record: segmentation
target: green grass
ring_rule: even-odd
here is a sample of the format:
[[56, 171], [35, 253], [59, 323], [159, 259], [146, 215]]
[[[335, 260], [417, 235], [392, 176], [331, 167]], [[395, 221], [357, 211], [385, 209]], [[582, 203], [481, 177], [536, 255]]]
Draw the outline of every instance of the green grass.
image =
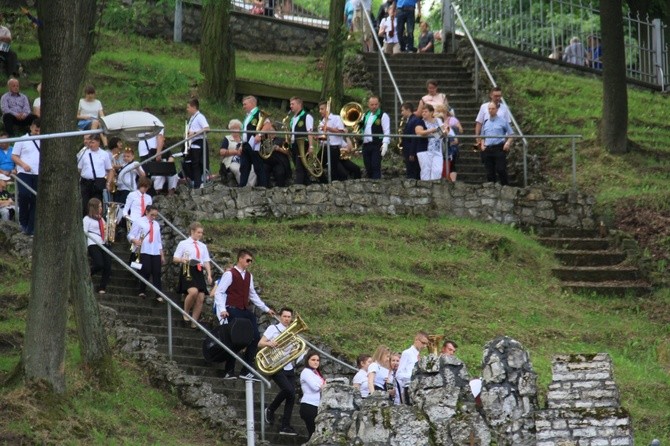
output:
[[[611, 155], [598, 143], [598, 128], [602, 111], [602, 80], [568, 74], [516, 68], [504, 70], [501, 74], [506, 97], [515, 112], [520, 114], [523, 127], [531, 130], [530, 134], [581, 134], [584, 138], [578, 143], [577, 180], [580, 189], [596, 195], [599, 206], [605, 210], [614, 208], [623, 200], [640, 206], [661, 210], [670, 210], [670, 192], [667, 187], [670, 164], [670, 127], [664, 118], [670, 105], [670, 98], [666, 95], [633, 88], [628, 88], [629, 117], [628, 138], [640, 147], [625, 155]], [[571, 177], [571, 153], [569, 140], [556, 140], [549, 142], [539, 142], [535, 139], [531, 144], [530, 153], [541, 156], [544, 171], [550, 183], [560, 188], [568, 187]]]
[[[497, 225], [455, 219], [346, 217], [280, 221], [230, 222], [208, 221], [206, 235], [214, 249], [248, 247], [257, 253], [253, 268], [256, 284], [266, 291], [262, 298], [274, 307], [289, 305], [296, 309], [310, 327], [309, 337], [320, 339], [352, 360], [361, 352], [371, 353], [381, 342], [398, 351], [406, 348], [416, 330], [423, 329], [455, 339], [459, 344], [459, 357], [464, 360], [473, 376], [479, 374], [483, 344], [499, 335], [508, 335], [520, 341], [530, 352], [535, 369], [539, 373], [542, 399], [551, 378], [551, 358], [553, 354], [607, 352], [613, 357], [615, 375], [622, 392], [622, 404], [632, 412], [636, 439], [641, 445], [658, 435], [670, 439], [670, 373], [668, 337], [670, 333], [670, 295], [666, 289], [650, 298], [607, 298], [562, 292], [557, 281], [551, 277], [550, 269], [557, 264], [551, 253], [518, 231]], [[640, 396], [654, 387], [653, 396]]]

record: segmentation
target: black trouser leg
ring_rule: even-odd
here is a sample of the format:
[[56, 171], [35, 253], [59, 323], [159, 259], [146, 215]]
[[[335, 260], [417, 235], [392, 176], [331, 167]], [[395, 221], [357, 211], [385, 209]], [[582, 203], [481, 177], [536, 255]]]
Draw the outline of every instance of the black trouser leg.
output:
[[283, 369], [271, 377], [278, 386], [280, 391], [272, 402], [268, 407], [269, 411], [273, 413], [278, 409], [281, 403], [285, 401], [284, 410], [281, 422], [281, 427], [286, 427], [290, 426], [290, 421], [295, 401], [295, 376], [293, 370], [288, 371]]

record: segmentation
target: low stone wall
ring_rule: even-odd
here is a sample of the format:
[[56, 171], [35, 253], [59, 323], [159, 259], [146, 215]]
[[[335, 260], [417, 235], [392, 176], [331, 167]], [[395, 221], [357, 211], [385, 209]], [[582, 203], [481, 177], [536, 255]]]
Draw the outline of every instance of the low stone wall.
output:
[[[311, 55], [320, 56], [325, 50], [327, 39], [327, 29], [308, 26], [270, 17], [256, 15], [236, 10], [232, 10], [229, 31], [233, 37], [234, 47], [238, 49], [262, 53], [276, 53], [306, 56]], [[172, 40], [174, 24], [174, 10], [165, 3], [159, 6], [152, 6], [150, 15], [138, 14], [145, 19], [136, 19], [132, 25], [136, 33], [149, 37], [155, 37]], [[189, 3], [183, 5], [182, 41], [190, 43], [199, 43], [201, 36], [201, 23], [202, 11], [200, 6]], [[132, 8], [132, 0], [127, 7]]]

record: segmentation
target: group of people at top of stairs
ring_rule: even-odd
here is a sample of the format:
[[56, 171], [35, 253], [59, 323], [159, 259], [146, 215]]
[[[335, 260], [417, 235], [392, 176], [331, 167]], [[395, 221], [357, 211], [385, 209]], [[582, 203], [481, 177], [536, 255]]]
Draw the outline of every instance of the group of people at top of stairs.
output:
[[[413, 52], [430, 53], [434, 52], [435, 41], [441, 41], [441, 31], [431, 32], [427, 22], [420, 22], [418, 44], [414, 45], [414, 32], [416, 22], [421, 20], [421, 0], [387, 0], [382, 3], [376, 16], [371, 13], [371, 0], [347, 0], [344, 11], [346, 24], [350, 33], [349, 37], [361, 36], [364, 51], [375, 52], [376, 45], [373, 40], [378, 38], [384, 52], [388, 54], [397, 54], [403, 52], [415, 53]], [[365, 15], [369, 15], [370, 21], [366, 19]]]
[[560, 45], [556, 46], [553, 51], [549, 56], [550, 59], [559, 60], [572, 64], [582, 66], [586, 66], [598, 70], [602, 70], [603, 66], [602, 61], [602, 56], [603, 52], [600, 40], [596, 35], [589, 35], [587, 39], [587, 45], [586, 49], [577, 36], [571, 38], [569, 44], [565, 49]]

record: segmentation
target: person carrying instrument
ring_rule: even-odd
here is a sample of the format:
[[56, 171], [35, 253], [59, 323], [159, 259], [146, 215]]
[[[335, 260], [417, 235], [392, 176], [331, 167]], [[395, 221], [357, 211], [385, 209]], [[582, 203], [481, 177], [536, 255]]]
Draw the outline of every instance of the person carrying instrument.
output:
[[[198, 321], [202, 312], [202, 308], [207, 290], [207, 284], [212, 285], [212, 276], [209, 252], [206, 245], [201, 241], [204, 231], [203, 225], [198, 222], [194, 222], [189, 225], [190, 237], [180, 242], [177, 247], [173, 256], [173, 263], [182, 265], [179, 280], [178, 291], [186, 295], [184, 303], [184, 311], [188, 314], [192, 313], [192, 318]], [[198, 326], [192, 321], [190, 325], [194, 330]], [[184, 316], [184, 321], [189, 322], [188, 318]]]
[[299, 150], [299, 144], [306, 143], [307, 147], [304, 154], [310, 154], [314, 153], [313, 137], [310, 135], [306, 137], [305, 135], [295, 135], [295, 132], [312, 132], [314, 127], [314, 118], [304, 109], [302, 99], [294, 95], [290, 100], [290, 108], [293, 115], [290, 121], [291, 131], [293, 133], [291, 137], [291, 149], [295, 166], [295, 184], [300, 184], [307, 185], [311, 183], [310, 177], [300, 157]]
[[[245, 248], [238, 252], [236, 265], [224, 273], [217, 286], [214, 309], [219, 321], [223, 324], [227, 319], [228, 323], [232, 323], [234, 319], [243, 318], [250, 321], [254, 336], [252, 342], [245, 348], [244, 359], [249, 368], [253, 366], [260, 338], [256, 316], [250, 308], [251, 303], [272, 316], [276, 313], [262, 301], [255, 290], [252, 274], [246, 270], [253, 261], [253, 254]], [[235, 359], [231, 358], [226, 362], [224, 379], [234, 379]], [[243, 368], [238, 376], [243, 379], [255, 379], [253, 375], [249, 369], [246, 373]]]
[[[140, 273], [147, 281], [151, 279], [152, 285], [160, 291], [162, 289], [161, 280], [161, 265], [165, 264], [160, 227], [156, 219], [159, 213], [158, 208], [154, 205], [147, 205], [145, 211], [145, 216], [134, 221], [131, 229], [127, 236], [129, 242], [131, 242], [135, 249], [139, 249], [141, 268]], [[146, 297], [146, 283], [140, 282], [138, 295], [143, 298]], [[155, 297], [159, 302], [163, 302], [161, 297]]]
[[[332, 179], [342, 181], [348, 179], [348, 172], [346, 168], [340, 164], [340, 152], [341, 148], [345, 147], [345, 142], [343, 137], [339, 135], [324, 135], [323, 143], [325, 147], [329, 148], [330, 154], [330, 161], [332, 165], [330, 169]], [[319, 112], [322, 118], [319, 125], [319, 131], [325, 133], [347, 133], [341, 117], [330, 112], [329, 104], [323, 101], [319, 103]], [[327, 166], [328, 162], [328, 158], [327, 157], [324, 162]], [[326, 140], [328, 141], [329, 145], [326, 145]], [[326, 175], [323, 179], [327, 180]]]
[[190, 117], [187, 124], [186, 136], [191, 137], [197, 135], [198, 137], [190, 140], [188, 145], [189, 151], [184, 153], [185, 159], [183, 165], [184, 173], [189, 177], [193, 184], [193, 188], [201, 188], [203, 180], [203, 173], [206, 167], [203, 163], [203, 149], [205, 145], [202, 135], [210, 129], [206, 117], [199, 111], [199, 101], [196, 97], [188, 101], [186, 109]]
[[[296, 397], [295, 382], [294, 363], [291, 361], [281, 370], [271, 376], [272, 379], [281, 390], [272, 402], [265, 410], [264, 414], [266, 422], [270, 425], [274, 424], [275, 414], [282, 402], [285, 402], [283, 414], [279, 431], [279, 435], [297, 435], [296, 431], [290, 426], [290, 422]], [[279, 315], [280, 323], [268, 327], [258, 343], [258, 347], [266, 347], [275, 348], [278, 346], [274, 339], [287, 329], [293, 319], [293, 309], [285, 307], [280, 310]]]
[[[244, 131], [242, 139], [242, 152], [240, 162], [240, 174], [239, 187], [245, 187], [248, 181], [252, 165], [257, 178], [257, 186], [266, 188], [268, 184], [264, 168], [263, 161], [259, 154], [263, 135], [256, 133], [260, 130], [265, 131], [271, 130], [271, 124], [269, 119], [265, 119], [263, 117], [261, 111], [257, 106], [257, 99], [253, 96], [247, 96], [243, 98], [242, 105], [246, 115], [242, 125]], [[264, 123], [260, 121], [264, 119]]]
[[111, 258], [96, 243], [105, 244], [106, 240], [105, 222], [102, 216], [103, 208], [102, 202], [97, 198], [91, 198], [88, 202], [88, 213], [83, 219], [83, 228], [86, 233], [92, 237], [92, 239], [87, 236], [87, 249], [91, 260], [90, 271], [91, 276], [101, 271], [101, 277], [97, 292], [100, 294], [106, 294], [106, 287], [111, 275]]

